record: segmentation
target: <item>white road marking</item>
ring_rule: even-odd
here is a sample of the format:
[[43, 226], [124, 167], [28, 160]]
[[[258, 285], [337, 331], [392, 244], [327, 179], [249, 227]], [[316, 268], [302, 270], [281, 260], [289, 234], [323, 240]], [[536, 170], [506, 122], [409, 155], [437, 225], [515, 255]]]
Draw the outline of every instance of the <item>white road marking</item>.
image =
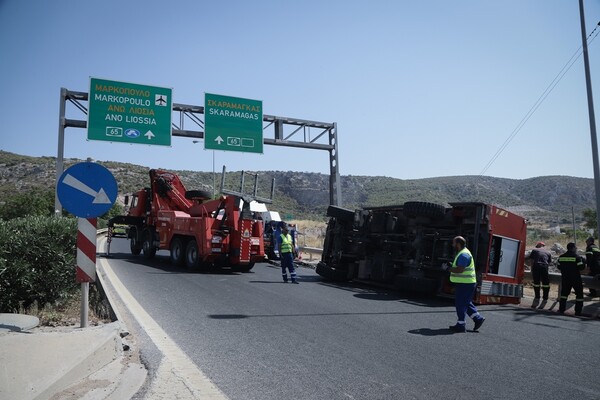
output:
[[209, 399], [222, 400], [227, 398], [178, 346], [149, 314], [144, 309], [127, 289], [113, 271], [106, 259], [100, 258], [99, 265], [103, 270], [117, 293], [123, 302], [137, 321], [164, 356], [164, 360], [159, 369], [166, 367], [175, 375], [180, 378], [196, 399]]

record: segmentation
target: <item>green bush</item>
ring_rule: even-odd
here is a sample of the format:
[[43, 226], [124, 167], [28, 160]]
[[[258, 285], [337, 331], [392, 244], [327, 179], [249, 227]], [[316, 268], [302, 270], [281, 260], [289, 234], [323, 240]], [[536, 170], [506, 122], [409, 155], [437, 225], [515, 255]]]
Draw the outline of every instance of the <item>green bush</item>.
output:
[[65, 298], [72, 294], [77, 288], [75, 281], [76, 235], [77, 229], [76, 219], [35, 216], [31, 216], [5, 221], [0, 220], [0, 312], [12, 312], [22, 307], [26, 308], [35, 302], [41, 307], [48, 303], [52, 303]]
[[44, 191], [37, 189], [26, 192], [13, 194], [6, 199], [2, 205], [0, 205], [0, 219], [8, 220], [28, 216], [52, 216], [54, 213], [54, 204], [55, 198], [54, 191], [48, 190]]

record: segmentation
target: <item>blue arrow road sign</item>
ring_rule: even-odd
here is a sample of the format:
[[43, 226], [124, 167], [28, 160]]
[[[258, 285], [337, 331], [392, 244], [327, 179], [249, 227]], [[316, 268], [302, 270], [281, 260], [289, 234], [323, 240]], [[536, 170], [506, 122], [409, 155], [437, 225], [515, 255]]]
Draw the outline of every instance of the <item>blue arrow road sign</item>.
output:
[[64, 171], [59, 180], [57, 186], [57, 194], [60, 202], [65, 209], [77, 217], [86, 218], [92, 218], [100, 216], [106, 213], [112, 206], [116, 199], [118, 191], [116, 180], [110, 171], [101, 165], [89, 162], [83, 162], [74, 165]]

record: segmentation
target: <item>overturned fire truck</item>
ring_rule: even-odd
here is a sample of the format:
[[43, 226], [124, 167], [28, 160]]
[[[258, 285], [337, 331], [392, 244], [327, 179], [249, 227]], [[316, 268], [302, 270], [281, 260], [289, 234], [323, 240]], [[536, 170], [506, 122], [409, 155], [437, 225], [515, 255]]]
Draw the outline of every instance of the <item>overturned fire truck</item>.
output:
[[452, 239], [459, 235], [465, 237], [475, 260], [478, 284], [475, 299], [479, 304], [518, 304], [523, 293], [522, 281], [524, 274], [524, 264], [527, 228], [525, 219], [499, 207], [475, 202], [451, 203], [449, 207], [427, 202], [407, 202], [402, 205], [366, 208], [353, 211], [333, 206], [328, 209], [329, 218], [321, 261], [317, 266], [316, 272], [326, 279], [336, 281], [354, 280], [370, 282], [405, 291], [427, 292], [432, 294], [453, 296], [453, 287], [449, 281], [449, 273], [440, 268], [443, 263], [451, 263], [454, 258]]

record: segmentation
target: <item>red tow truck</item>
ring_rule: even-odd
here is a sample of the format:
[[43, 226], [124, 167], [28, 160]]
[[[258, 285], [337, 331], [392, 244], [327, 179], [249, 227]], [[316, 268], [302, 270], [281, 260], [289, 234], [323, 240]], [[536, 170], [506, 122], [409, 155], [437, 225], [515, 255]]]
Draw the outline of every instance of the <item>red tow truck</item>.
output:
[[127, 215], [113, 217], [108, 223], [108, 232], [109, 245], [115, 225], [127, 225], [127, 236], [130, 241], [130, 250], [133, 255], [141, 254], [148, 259], [154, 257], [157, 250], [168, 250], [173, 264], [184, 265], [190, 270], [206, 270], [213, 266], [230, 268], [237, 271], [246, 272], [252, 269], [255, 263], [264, 260], [263, 226], [261, 221], [255, 220], [250, 209], [250, 201], [270, 203], [272, 199], [257, 197], [257, 177], [255, 177], [253, 194], [243, 194], [244, 174], [242, 170], [242, 184], [239, 192], [224, 190], [225, 167], [223, 170], [221, 188], [222, 195], [216, 199], [211, 199], [212, 195], [204, 190], [187, 190], [177, 175], [168, 171], [157, 169], [150, 170], [150, 187], [140, 190], [130, 197], [126, 195], [125, 202], [130, 207]]

